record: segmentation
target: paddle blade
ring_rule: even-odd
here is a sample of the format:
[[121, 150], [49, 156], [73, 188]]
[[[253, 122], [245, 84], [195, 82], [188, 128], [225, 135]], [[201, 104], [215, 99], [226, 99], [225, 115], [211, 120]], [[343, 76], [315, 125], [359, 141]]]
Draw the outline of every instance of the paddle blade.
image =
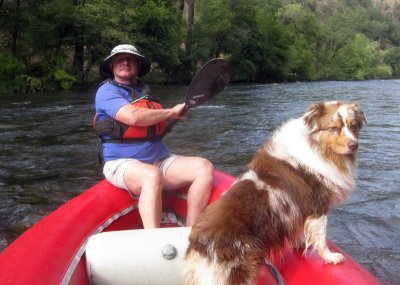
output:
[[194, 108], [202, 104], [222, 91], [226, 86], [229, 82], [231, 77], [230, 66], [226, 60], [222, 59], [213, 59], [208, 61], [195, 76], [189, 86], [186, 97], [185, 104], [186, 109]]

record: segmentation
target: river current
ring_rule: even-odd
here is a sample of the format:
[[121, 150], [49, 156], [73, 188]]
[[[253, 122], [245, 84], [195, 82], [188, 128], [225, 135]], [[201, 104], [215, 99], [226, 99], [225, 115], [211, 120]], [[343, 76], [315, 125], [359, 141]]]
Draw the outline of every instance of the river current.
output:
[[[215, 98], [190, 112], [188, 120], [179, 123], [165, 139], [173, 153], [204, 156], [211, 160], [217, 168], [235, 175], [240, 174], [259, 146], [285, 120], [302, 115], [309, 105], [317, 102], [331, 100], [359, 101], [368, 120], [368, 124], [361, 132], [359, 155], [359, 179], [356, 191], [346, 203], [333, 210], [329, 218], [328, 237], [387, 285], [400, 284], [398, 271], [400, 264], [400, 80], [383, 81], [293, 83], [289, 84], [231, 85]], [[95, 90], [68, 92], [0, 96], [0, 251], [32, 225], [62, 204], [84, 191], [102, 178], [101, 170], [97, 162], [97, 147], [91, 124], [93, 116], [93, 104]], [[184, 100], [186, 86], [152, 86], [153, 93], [168, 107]]]

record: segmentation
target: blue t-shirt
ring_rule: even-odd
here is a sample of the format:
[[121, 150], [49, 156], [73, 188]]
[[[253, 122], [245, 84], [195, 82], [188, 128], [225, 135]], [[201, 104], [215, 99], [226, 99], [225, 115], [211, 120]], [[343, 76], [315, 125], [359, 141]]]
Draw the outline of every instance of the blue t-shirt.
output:
[[[121, 158], [134, 158], [143, 162], [150, 163], [168, 156], [170, 152], [166, 144], [162, 140], [154, 142], [149, 141], [130, 143], [123, 143], [103, 142], [103, 156], [104, 162]], [[100, 86], [96, 93], [95, 102], [95, 107], [98, 120], [102, 120], [110, 117], [115, 119], [116, 114], [121, 107], [132, 102], [133, 101], [132, 92], [139, 96], [145, 95], [145, 92], [142, 87], [138, 85], [123, 87], [107, 82]]]

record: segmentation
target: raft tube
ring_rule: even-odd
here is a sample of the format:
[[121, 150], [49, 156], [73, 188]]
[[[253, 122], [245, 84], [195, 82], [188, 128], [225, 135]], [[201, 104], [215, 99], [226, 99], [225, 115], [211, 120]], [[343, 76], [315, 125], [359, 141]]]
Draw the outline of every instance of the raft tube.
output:
[[[85, 248], [89, 238], [99, 233], [106, 232], [139, 229], [143, 228], [138, 210], [137, 201], [126, 192], [111, 185], [106, 180], [102, 180], [88, 190], [66, 203], [34, 225], [7, 247], [0, 255], [0, 285], [53, 284], [91, 285], [86, 264]], [[302, 251], [288, 251], [277, 265], [280, 272], [288, 285], [322, 284], [327, 285], [381, 285], [380, 281], [373, 276], [333, 242], [329, 241], [329, 247], [334, 251], [340, 252], [346, 257], [346, 261], [337, 265], [325, 264], [318, 254], [311, 253], [304, 256]], [[166, 194], [163, 198], [163, 208], [172, 210], [177, 216], [185, 217], [187, 208], [186, 201], [186, 188], [176, 192]], [[235, 178], [223, 172], [216, 170], [210, 204], [216, 200], [231, 186]], [[266, 266], [261, 267], [257, 284], [271, 284], [271, 276]]]

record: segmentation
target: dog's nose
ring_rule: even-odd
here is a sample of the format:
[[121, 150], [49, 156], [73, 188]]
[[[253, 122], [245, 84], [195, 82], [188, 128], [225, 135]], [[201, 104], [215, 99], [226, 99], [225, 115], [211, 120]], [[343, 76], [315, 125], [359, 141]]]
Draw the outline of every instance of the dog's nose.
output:
[[358, 142], [355, 140], [353, 140], [348, 143], [348, 148], [353, 151], [355, 151], [358, 147]]

